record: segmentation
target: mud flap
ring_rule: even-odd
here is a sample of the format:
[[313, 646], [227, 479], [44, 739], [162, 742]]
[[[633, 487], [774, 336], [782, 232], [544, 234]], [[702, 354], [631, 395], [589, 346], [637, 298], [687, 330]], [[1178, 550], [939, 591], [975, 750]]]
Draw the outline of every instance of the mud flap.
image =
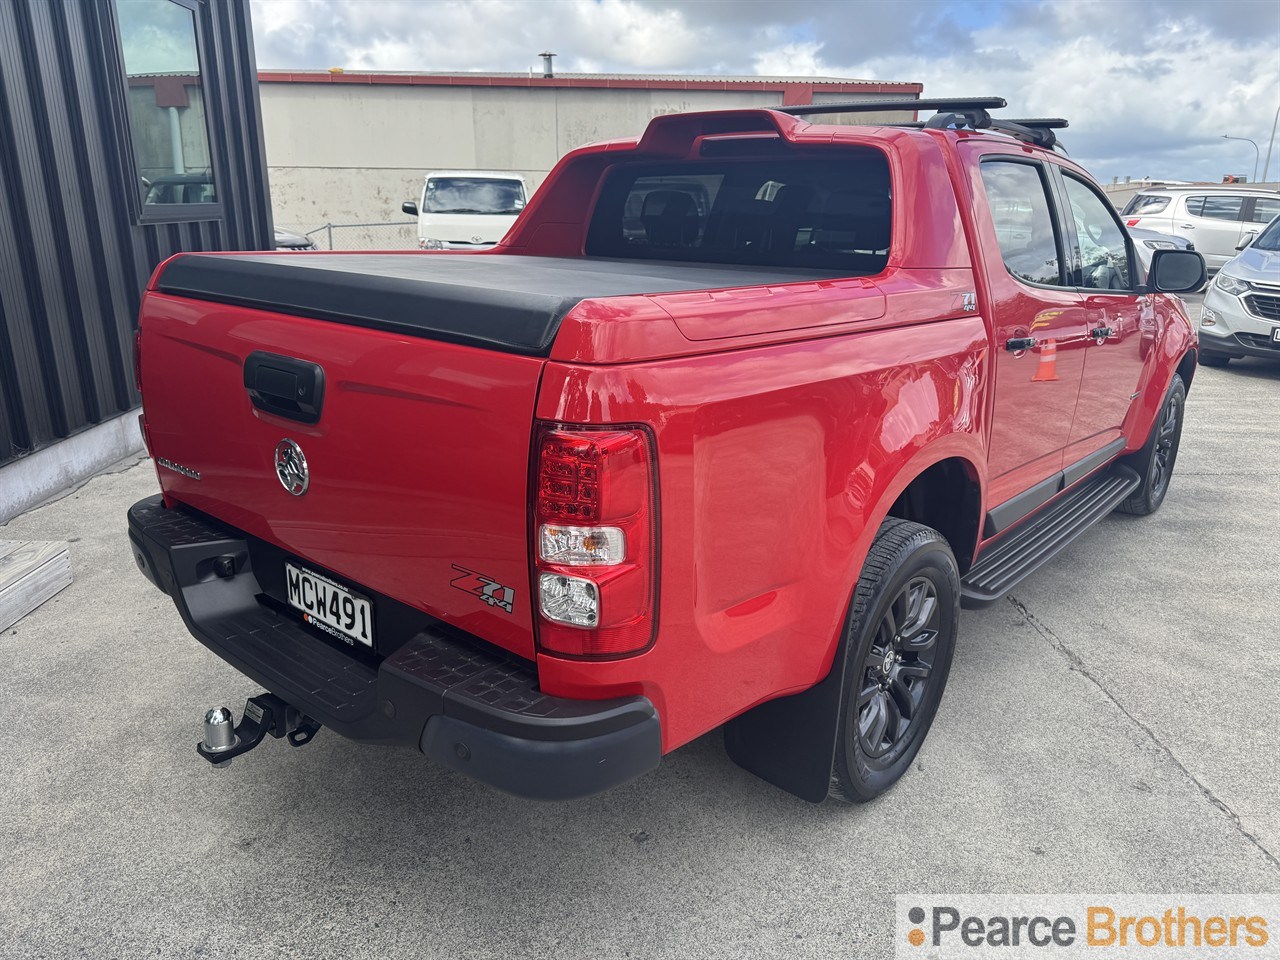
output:
[[760, 704], [726, 724], [724, 738], [727, 753], [734, 762], [764, 780], [802, 799], [815, 804], [823, 802], [828, 795], [832, 774], [847, 653], [848, 625], [846, 618], [838, 648], [828, 676], [809, 690]]

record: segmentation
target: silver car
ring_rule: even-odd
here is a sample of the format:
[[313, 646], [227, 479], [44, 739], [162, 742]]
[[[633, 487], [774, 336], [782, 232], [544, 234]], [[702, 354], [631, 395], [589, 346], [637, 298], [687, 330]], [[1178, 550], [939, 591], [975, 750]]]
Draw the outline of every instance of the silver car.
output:
[[1205, 297], [1200, 324], [1200, 347], [1199, 362], [1211, 366], [1225, 366], [1231, 359], [1252, 356], [1280, 360], [1280, 216], [1270, 222], [1238, 255], [1223, 266], [1209, 286]]
[[1122, 211], [1121, 218], [1128, 228], [1139, 227], [1183, 238], [1193, 243], [1196, 250], [1203, 255], [1210, 271], [1220, 268], [1233, 257], [1242, 238], [1259, 229], [1280, 213], [1280, 195], [1273, 190], [1245, 185], [1224, 185], [1208, 184], [1171, 187], [1147, 187], [1131, 198]]

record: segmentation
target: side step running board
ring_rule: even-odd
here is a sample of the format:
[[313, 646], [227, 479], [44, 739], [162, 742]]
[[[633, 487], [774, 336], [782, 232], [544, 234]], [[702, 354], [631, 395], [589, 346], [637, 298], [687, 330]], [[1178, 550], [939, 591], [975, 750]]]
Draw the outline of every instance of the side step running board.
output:
[[961, 581], [962, 605], [969, 608], [985, 606], [998, 600], [1021, 581], [1046, 563], [1094, 524], [1106, 516], [1139, 486], [1141, 479], [1135, 471], [1122, 464], [1116, 464], [1070, 492], [1002, 540], [984, 550], [977, 562]]

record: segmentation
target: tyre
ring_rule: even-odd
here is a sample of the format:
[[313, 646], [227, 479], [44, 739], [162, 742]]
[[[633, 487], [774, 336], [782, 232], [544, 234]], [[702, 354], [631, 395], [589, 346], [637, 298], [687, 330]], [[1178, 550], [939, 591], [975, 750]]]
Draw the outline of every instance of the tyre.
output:
[[851, 802], [868, 802], [892, 786], [910, 766], [920, 748], [935, 716], [950, 669], [958, 623], [960, 591], [958, 566], [947, 542], [936, 530], [904, 520], [889, 519], [879, 529], [854, 592], [847, 622], [845, 674], [838, 718], [839, 725], [830, 788], [831, 797]]
[[1117, 508], [1120, 512], [1140, 516], [1149, 515], [1158, 509], [1166, 496], [1176, 461], [1184, 419], [1186, 392], [1180, 375], [1175, 374], [1153, 425], [1151, 433], [1143, 447], [1126, 461], [1141, 475], [1142, 482], [1132, 495]]
[[1198, 364], [1205, 366], [1219, 368], [1227, 366], [1231, 359], [1233, 359], [1231, 355], [1203, 352], [1202, 350], [1198, 358]]

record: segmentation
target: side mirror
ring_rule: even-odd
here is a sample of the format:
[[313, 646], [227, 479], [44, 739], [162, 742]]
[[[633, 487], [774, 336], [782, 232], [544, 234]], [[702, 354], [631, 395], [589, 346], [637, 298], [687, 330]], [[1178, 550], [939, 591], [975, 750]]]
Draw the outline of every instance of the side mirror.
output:
[[1256, 230], [1245, 235], [1235, 247], [1236, 251], [1243, 251], [1257, 238], [1258, 234]]
[[413, 201], [404, 201], [401, 208], [403, 213], [416, 217], [419, 215], [417, 204]]
[[1165, 293], [1185, 293], [1198, 291], [1207, 280], [1207, 268], [1203, 257], [1199, 252], [1180, 249], [1155, 249], [1152, 255], [1151, 265], [1148, 274], [1148, 286], [1151, 291]]

